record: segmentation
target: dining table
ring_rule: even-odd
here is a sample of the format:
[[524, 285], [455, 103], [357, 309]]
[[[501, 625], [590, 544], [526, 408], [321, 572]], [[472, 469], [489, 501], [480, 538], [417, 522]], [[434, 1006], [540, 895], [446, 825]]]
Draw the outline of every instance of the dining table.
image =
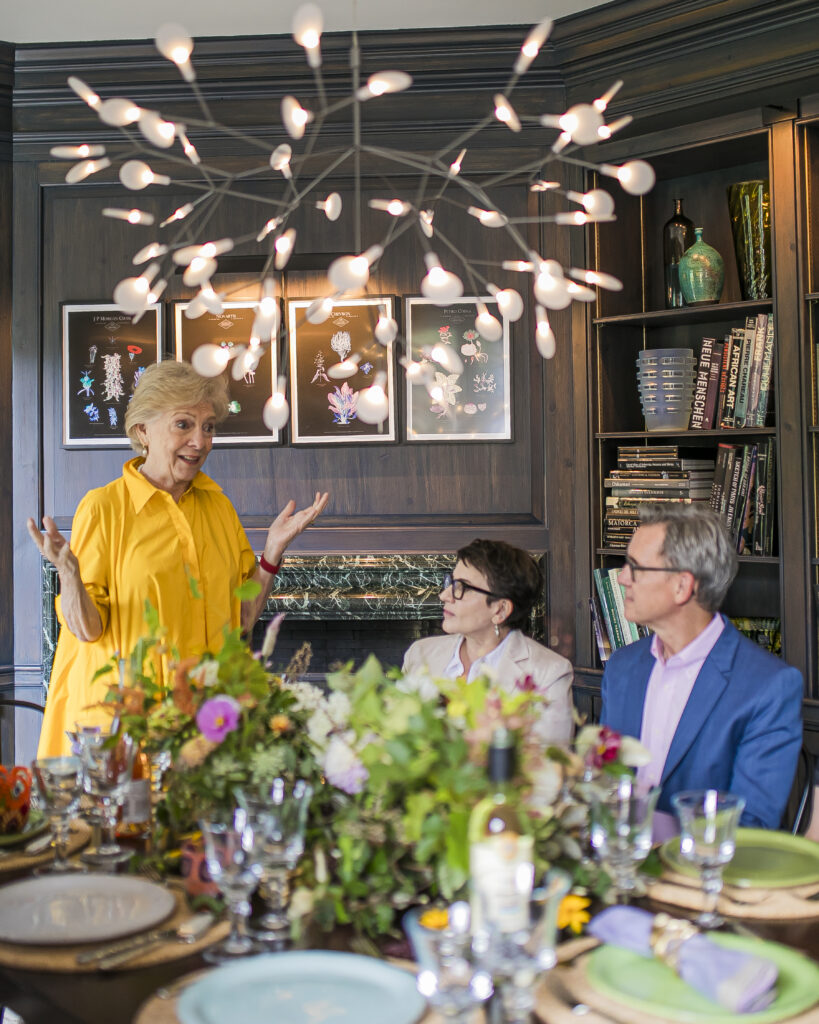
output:
[[[15, 958], [12, 942], [7, 948], [0, 938], [0, 1006], [9, 1007], [28, 1024], [110, 1024], [135, 1021], [139, 1024], [175, 1024], [174, 1000], [193, 973], [211, 969], [201, 956], [206, 940], [189, 949], [174, 950], [172, 959], [149, 958], [106, 972], [93, 969], [73, 969], [68, 959], [76, 955], [73, 947], [63, 946], [37, 961], [26, 961], [26, 948]], [[724, 930], [779, 943], [819, 963], [819, 900], [811, 901], [803, 917], [785, 919], [776, 915], [728, 917]], [[678, 891], [684, 904], [691, 893], [696, 898], [696, 883], [689, 888], [687, 879], [672, 874], [673, 886], [665, 879], [649, 879], [647, 893], [636, 900], [636, 905], [655, 912], [664, 911], [689, 919], [696, 915], [696, 906], [681, 906], [673, 901]], [[350, 933], [313, 936], [313, 948], [349, 949]], [[558, 946], [558, 961], [574, 961], [586, 938], [568, 938]], [[179, 881], [174, 879], [169, 888], [178, 904], [175, 914], [189, 915]], [[570, 1004], [571, 1000], [563, 991], [560, 972], [568, 969], [558, 966], [555, 971], [557, 985], [548, 996]], [[3, 873], [3, 861], [0, 857], [0, 882], [4, 886], [28, 877], [29, 871]], [[797, 1020], [819, 1020], [819, 1004]], [[735, 894], [739, 914], [743, 916], [741, 890], [726, 888]], [[535, 1017], [552, 1024], [547, 1012], [539, 1012], [536, 1004]], [[611, 1022], [615, 1018], [597, 1013], [597, 1021]], [[105, 879], [134, 876], [83, 876]], [[589, 1021], [595, 1019], [594, 1011], [590, 1011]]]

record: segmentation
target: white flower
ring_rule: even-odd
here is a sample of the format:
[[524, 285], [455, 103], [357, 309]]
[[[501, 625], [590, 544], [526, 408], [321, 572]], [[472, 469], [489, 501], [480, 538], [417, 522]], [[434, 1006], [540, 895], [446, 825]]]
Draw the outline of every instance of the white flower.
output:
[[351, 712], [351, 706], [349, 698], [345, 693], [339, 691], [335, 691], [330, 694], [325, 703], [326, 711], [335, 726], [340, 727], [346, 726]]
[[649, 764], [651, 760], [651, 753], [642, 743], [633, 737], [627, 736], [622, 736], [621, 738], [619, 751], [620, 759], [624, 765], [631, 767], [638, 768]]
[[294, 682], [286, 684], [284, 688], [294, 695], [295, 700], [294, 711], [304, 710], [313, 711], [323, 706], [326, 701], [322, 690], [318, 687], [312, 684], [305, 682]]
[[532, 774], [533, 787], [529, 803], [536, 809], [551, 806], [556, 800], [560, 792], [563, 782], [563, 771], [561, 766], [555, 762], [548, 760]]
[[322, 767], [327, 779], [330, 783], [348, 794], [356, 794], [360, 792], [368, 778], [369, 773], [350, 746], [338, 737], [333, 737], [328, 746]]
[[311, 741], [318, 747], [324, 747], [326, 743], [327, 739], [334, 727], [334, 723], [327, 713], [323, 708], [318, 708], [311, 716], [307, 724], [308, 735]]
[[293, 920], [308, 916], [312, 913], [315, 901], [315, 898], [312, 890], [300, 886], [293, 890], [288, 909], [288, 917]]
[[441, 694], [438, 686], [424, 666], [405, 674], [396, 684], [396, 689], [407, 694], [416, 693], [424, 701], [436, 701]]
[[219, 663], [215, 660], [207, 660], [202, 662], [189, 672], [190, 677], [204, 687], [210, 687], [218, 683]]

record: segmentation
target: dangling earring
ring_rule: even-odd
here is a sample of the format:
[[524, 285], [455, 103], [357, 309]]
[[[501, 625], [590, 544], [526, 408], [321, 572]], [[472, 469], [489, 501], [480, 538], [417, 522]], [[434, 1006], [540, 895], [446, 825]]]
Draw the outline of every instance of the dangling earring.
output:
[[494, 625], [494, 629], [496, 637], [500, 637], [500, 631], [499, 626], [496, 622]]
[[142, 454], [144, 458], [147, 458], [148, 454], [148, 446], [144, 445], [142, 450]]

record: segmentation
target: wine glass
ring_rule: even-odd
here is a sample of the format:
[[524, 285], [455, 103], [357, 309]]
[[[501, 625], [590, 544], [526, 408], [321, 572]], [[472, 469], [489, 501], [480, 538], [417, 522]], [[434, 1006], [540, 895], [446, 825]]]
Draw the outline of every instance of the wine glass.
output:
[[641, 887], [637, 877], [637, 868], [646, 858], [651, 849], [653, 814], [660, 791], [658, 786], [645, 793], [638, 788], [632, 774], [620, 775], [614, 788], [607, 792], [591, 792], [591, 843], [598, 858], [611, 873], [618, 898], [625, 902], [633, 895], [640, 895]]
[[260, 853], [262, 872], [259, 892], [267, 907], [267, 911], [259, 921], [260, 929], [255, 932], [256, 937], [269, 942], [280, 942], [289, 935], [288, 909], [290, 893], [289, 878], [304, 851], [304, 836], [313, 789], [306, 781], [298, 780], [291, 785], [281, 778], [276, 778], [269, 792], [264, 798], [243, 799], [253, 821], [257, 823], [262, 834]]
[[87, 729], [77, 726], [77, 737], [83, 769], [83, 789], [97, 801], [102, 821], [102, 838], [99, 846], [86, 851], [80, 857], [86, 863], [110, 869], [130, 858], [131, 852], [123, 849], [117, 841], [115, 834], [117, 811], [123, 802], [127, 787], [132, 778], [136, 744], [128, 734], [119, 732], [111, 734], [95, 729]]
[[674, 795], [671, 801], [680, 822], [680, 855], [695, 865], [700, 873], [705, 900], [704, 910], [695, 921], [701, 929], [714, 929], [724, 922], [716, 910], [723, 883], [722, 868], [734, 857], [736, 832], [745, 803], [744, 797], [711, 789], [703, 791], [686, 791]]
[[72, 872], [85, 870], [82, 866], [68, 861], [66, 857], [70, 822], [78, 809], [82, 792], [82, 762], [78, 756], [38, 758], [32, 762], [32, 773], [36, 782], [39, 800], [48, 818], [53, 835], [55, 853], [53, 863], [36, 870], [35, 874]]
[[473, 949], [470, 930], [471, 920], [469, 903], [457, 902], [448, 907], [448, 920], [446, 928], [440, 932], [431, 933], [421, 958], [423, 965], [417, 976], [416, 984], [419, 991], [446, 1021], [463, 1022], [469, 1019], [473, 1010], [491, 997], [494, 990], [491, 972], [479, 963], [481, 951]]
[[251, 909], [249, 898], [259, 882], [262, 869], [259, 861], [261, 832], [244, 808], [236, 808], [221, 814], [212, 815], [210, 820], [200, 822], [205, 850], [205, 861], [210, 874], [226, 901], [230, 923], [230, 933], [223, 942], [205, 952], [203, 956], [208, 962], [218, 964], [252, 953], [262, 951], [263, 947], [252, 939], [247, 931], [247, 920]]
[[162, 792], [165, 773], [167, 772], [171, 765], [172, 761], [172, 756], [170, 750], [161, 750], [153, 752], [149, 756], [150, 768], [150, 784], [152, 796], [154, 800], [158, 799]]

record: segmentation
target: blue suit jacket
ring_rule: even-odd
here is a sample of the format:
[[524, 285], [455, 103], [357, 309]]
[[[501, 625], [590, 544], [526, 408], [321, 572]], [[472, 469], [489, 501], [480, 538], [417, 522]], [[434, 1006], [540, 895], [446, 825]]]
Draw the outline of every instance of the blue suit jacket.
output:
[[[745, 826], [778, 829], [792, 784], [802, 740], [801, 706], [803, 687], [801, 673], [741, 635], [723, 615], [726, 626], [702, 666], [670, 746], [661, 781], [662, 790], [657, 809], [673, 813], [670, 798], [679, 791], [715, 788], [744, 796], [746, 804], [741, 823]], [[650, 650], [650, 638], [645, 638], [615, 652], [607, 663], [602, 683], [602, 723], [621, 733], [640, 738], [647, 683], [655, 662]]]

